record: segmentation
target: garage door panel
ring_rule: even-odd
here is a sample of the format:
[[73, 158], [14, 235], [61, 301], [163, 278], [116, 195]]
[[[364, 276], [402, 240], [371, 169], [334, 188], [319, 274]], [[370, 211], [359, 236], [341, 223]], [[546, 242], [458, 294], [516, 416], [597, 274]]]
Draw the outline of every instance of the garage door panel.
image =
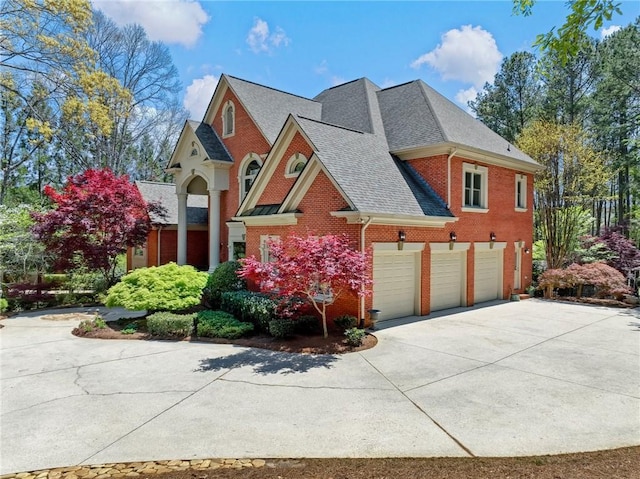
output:
[[411, 253], [391, 253], [375, 254], [373, 264], [373, 308], [381, 310], [381, 319], [391, 319], [415, 314], [416, 282], [416, 255]]
[[464, 254], [461, 252], [446, 252], [444, 253], [433, 253], [431, 261], [431, 293], [430, 310], [433, 311], [461, 306], [462, 304], [463, 290]]
[[502, 283], [501, 279], [502, 269], [500, 259], [501, 250], [496, 251], [476, 251], [474, 261], [474, 302], [476, 303], [498, 299]]

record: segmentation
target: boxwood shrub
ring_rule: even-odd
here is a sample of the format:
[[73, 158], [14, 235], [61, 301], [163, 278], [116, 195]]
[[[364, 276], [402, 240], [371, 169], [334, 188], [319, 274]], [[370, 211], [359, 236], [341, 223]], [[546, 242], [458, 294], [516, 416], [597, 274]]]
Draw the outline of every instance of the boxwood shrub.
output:
[[334, 320], [334, 325], [338, 328], [343, 331], [353, 328], [357, 327], [357, 322], [358, 322], [356, 317], [351, 315], [343, 315], [337, 316]]
[[190, 335], [193, 326], [193, 322], [196, 315], [195, 313], [189, 314], [178, 314], [167, 312], [158, 312], [147, 317], [147, 328], [150, 335], [166, 338], [183, 338]]
[[274, 298], [267, 294], [248, 291], [238, 291], [236, 292], [226, 292], [222, 294], [221, 305], [222, 310], [231, 314], [242, 321], [252, 323], [258, 331], [269, 332], [269, 322], [277, 318], [276, 314], [278, 303]]
[[223, 311], [202, 311], [197, 314], [197, 335], [203, 337], [221, 338], [232, 339], [236, 339], [253, 331], [255, 326], [251, 323], [238, 321], [233, 315]]
[[269, 332], [273, 337], [278, 338], [285, 338], [293, 336], [295, 329], [295, 325], [293, 321], [289, 319], [275, 319], [269, 322]]

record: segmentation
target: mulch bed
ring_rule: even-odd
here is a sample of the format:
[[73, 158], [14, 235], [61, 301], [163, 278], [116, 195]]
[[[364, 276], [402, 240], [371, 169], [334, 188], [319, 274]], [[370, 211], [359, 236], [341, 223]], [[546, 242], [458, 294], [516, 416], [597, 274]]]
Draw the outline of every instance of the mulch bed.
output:
[[[259, 334], [249, 337], [232, 340], [217, 338], [188, 337], [178, 340], [222, 344], [232, 344], [245, 347], [250, 347], [290, 353], [317, 354], [342, 354], [370, 349], [378, 343], [375, 336], [371, 334], [366, 335], [362, 345], [357, 347], [350, 346], [345, 343], [344, 335], [333, 332], [326, 339], [321, 335], [299, 335], [285, 339], [279, 339], [263, 334]], [[87, 331], [76, 327], [72, 332], [75, 336], [102, 339], [137, 340], [167, 340], [167, 338], [154, 338], [147, 333], [144, 319], [123, 319], [121, 320], [108, 322], [106, 328]], [[138, 324], [138, 332], [131, 334], [125, 334], [121, 332], [131, 323]]]
[[581, 298], [566, 296], [559, 296], [550, 299], [556, 301], [564, 301], [568, 302], [588, 304], [592, 305], [601, 306], [621, 308], [633, 308], [638, 307], [638, 305], [612, 299], [604, 299], [589, 297], [581, 297]]

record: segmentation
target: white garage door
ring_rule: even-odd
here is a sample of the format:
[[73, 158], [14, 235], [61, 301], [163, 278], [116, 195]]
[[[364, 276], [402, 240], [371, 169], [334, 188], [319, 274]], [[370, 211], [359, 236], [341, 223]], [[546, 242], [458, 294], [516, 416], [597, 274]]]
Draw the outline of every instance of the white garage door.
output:
[[383, 253], [375, 253], [373, 261], [373, 308], [381, 310], [380, 319], [389, 319], [409, 316], [415, 314], [416, 293], [416, 254], [409, 252], [387, 252]]
[[504, 253], [501, 249], [496, 251], [476, 251], [475, 255], [474, 274], [474, 302], [477, 303], [485, 301], [496, 300], [499, 296], [499, 292], [502, 286], [501, 276], [502, 270], [500, 259], [500, 255]]
[[461, 251], [443, 252], [432, 251], [431, 260], [431, 293], [430, 310], [435, 311], [459, 306], [463, 305], [463, 288], [465, 283], [464, 272], [464, 266], [465, 252]]

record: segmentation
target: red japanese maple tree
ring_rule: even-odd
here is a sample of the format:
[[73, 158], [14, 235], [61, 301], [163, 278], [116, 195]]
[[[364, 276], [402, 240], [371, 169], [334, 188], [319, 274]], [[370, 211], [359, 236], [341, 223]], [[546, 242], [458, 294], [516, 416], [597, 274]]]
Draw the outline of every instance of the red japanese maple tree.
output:
[[31, 213], [37, 224], [32, 228], [35, 235], [55, 257], [54, 266], [64, 271], [72, 271], [80, 266], [100, 271], [109, 286], [115, 282], [117, 259], [118, 255], [126, 252], [127, 247], [144, 244], [151, 226], [149, 215], [150, 206], [146, 204], [136, 187], [130, 183], [127, 176], [117, 176], [109, 169], [90, 169], [81, 174], [67, 178], [66, 186], [59, 192], [49, 186], [45, 187], [44, 192], [51, 200], [55, 208], [45, 213]]
[[286, 296], [302, 295], [307, 298], [320, 314], [322, 318], [324, 337], [328, 336], [326, 317], [326, 307], [334, 303], [343, 293], [351, 293], [359, 296], [369, 294], [369, 288], [372, 283], [367, 271], [367, 255], [351, 248], [348, 237], [333, 235], [303, 237], [293, 234], [282, 240], [271, 240], [267, 242], [270, 261], [264, 263], [252, 256], [241, 260], [242, 267], [239, 271], [239, 276], [258, 282], [262, 291], [277, 290], [279, 294]]

